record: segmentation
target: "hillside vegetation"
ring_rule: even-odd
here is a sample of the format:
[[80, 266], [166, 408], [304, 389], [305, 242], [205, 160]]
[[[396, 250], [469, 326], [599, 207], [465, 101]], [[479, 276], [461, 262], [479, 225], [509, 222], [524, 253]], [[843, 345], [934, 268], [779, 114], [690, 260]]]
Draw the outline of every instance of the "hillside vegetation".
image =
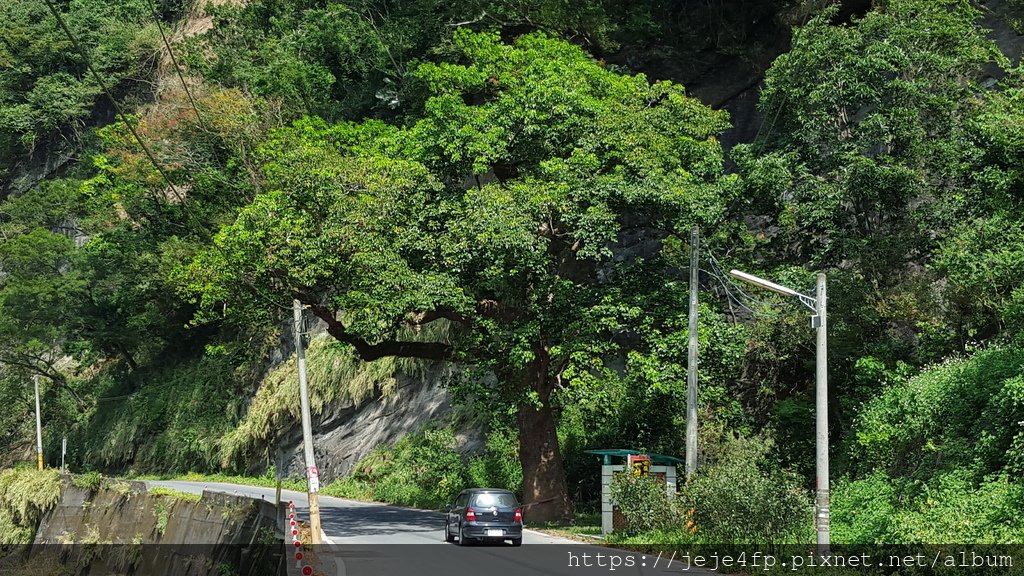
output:
[[[143, 474], [264, 472], [275, 436], [297, 415], [294, 360], [272, 361], [288, 331], [293, 298], [326, 328], [308, 350], [314, 412], [393, 393], [397, 377], [448, 362], [456, 416], [375, 451], [328, 492], [434, 507], [468, 484], [502, 485], [520, 491], [535, 521], [563, 520], [598, 503], [596, 448], [625, 447], [683, 456], [685, 447], [690, 229], [701, 229], [699, 362], [702, 468], [665, 517], [631, 517], [637, 537], [709, 542], [811, 542], [815, 345], [806, 309], [780, 296], [733, 283], [724, 272], [734, 267], [809, 293], [819, 271], [828, 277], [833, 542], [1019, 542], [1024, 486], [1024, 77], [1009, 46], [998, 46], [980, 22], [1011, 31], [1024, 17], [1020, 4], [955, 0], [675, 2], [604, 0], [579, 6], [555, 0], [192, 2], [188, 0], [21, 0], [0, 7], [0, 300], [0, 453], [31, 460], [34, 441], [31, 377], [40, 376], [47, 454], [58, 454], [61, 435], [71, 436], [73, 469]], [[486, 430], [485, 450], [462, 454], [456, 431], [468, 418]], [[756, 118], [756, 135], [733, 130], [727, 108]], [[616, 487], [623, 502], [655, 498], [642, 484]], [[757, 110], [741, 110], [750, 89], [758, 92]]]

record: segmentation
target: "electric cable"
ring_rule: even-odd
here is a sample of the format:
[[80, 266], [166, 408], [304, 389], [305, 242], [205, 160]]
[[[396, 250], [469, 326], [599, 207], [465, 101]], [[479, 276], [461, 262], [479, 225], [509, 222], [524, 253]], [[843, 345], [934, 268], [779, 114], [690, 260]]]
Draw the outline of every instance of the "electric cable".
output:
[[[151, 163], [171, 190], [190, 219], [197, 220], [196, 216], [155, 158], [133, 125], [128, 119], [107, 86], [93, 66], [90, 59], [60, 13], [56, 8], [52, 0], [44, 0], [48, 8], [80, 57], [82, 58], [91, 74], [110, 101], [120, 119], [124, 123]], [[254, 285], [250, 284], [260, 298], [277, 308], [290, 310], [291, 306], [281, 304]], [[219, 253], [229, 262], [230, 260], [217, 243], [211, 243]]]
[[209, 131], [208, 127], [199, 111], [195, 101], [176, 58], [172, 48], [162, 26], [160, 16], [156, 8], [155, 0], [150, 0], [150, 5], [154, 20], [156, 24], [163, 42], [192, 108], [199, 122], [203, 129]]
[[82, 58], [91, 74], [110, 101], [117, 114], [129, 130], [131, 134], [138, 143], [146, 156], [156, 169], [173, 194], [183, 203], [184, 201], [177, 189], [157, 161], [136, 130], [135, 126], [130, 122], [104, 82], [93, 66], [91, 61], [66, 23], [64, 19], [51, 0], [44, 0], [47, 6], [70, 41], [75, 49]]

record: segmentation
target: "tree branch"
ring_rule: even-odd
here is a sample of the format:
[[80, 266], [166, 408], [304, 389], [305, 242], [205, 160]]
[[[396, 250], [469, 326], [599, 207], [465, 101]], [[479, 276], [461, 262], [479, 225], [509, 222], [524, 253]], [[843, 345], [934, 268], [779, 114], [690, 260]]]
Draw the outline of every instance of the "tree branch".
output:
[[448, 344], [432, 342], [420, 342], [389, 340], [374, 344], [370, 343], [362, 338], [349, 333], [342, 322], [338, 320], [333, 310], [324, 305], [317, 303], [308, 304], [312, 312], [327, 324], [327, 330], [330, 335], [339, 341], [353, 346], [360, 358], [365, 361], [371, 361], [390, 356], [394, 357], [415, 358], [434, 360], [447, 360], [453, 357], [454, 348]]

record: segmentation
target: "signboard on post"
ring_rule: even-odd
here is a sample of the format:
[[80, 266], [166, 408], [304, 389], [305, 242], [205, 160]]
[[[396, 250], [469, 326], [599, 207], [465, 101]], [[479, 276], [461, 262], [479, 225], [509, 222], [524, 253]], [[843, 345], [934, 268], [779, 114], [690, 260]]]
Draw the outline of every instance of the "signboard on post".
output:
[[628, 467], [632, 474], [638, 476], [648, 475], [650, 472], [651, 459], [649, 455], [628, 455]]
[[308, 471], [309, 491], [311, 493], [317, 493], [319, 490], [319, 485], [318, 472], [317, 467], [313, 466], [309, 466], [307, 470]]

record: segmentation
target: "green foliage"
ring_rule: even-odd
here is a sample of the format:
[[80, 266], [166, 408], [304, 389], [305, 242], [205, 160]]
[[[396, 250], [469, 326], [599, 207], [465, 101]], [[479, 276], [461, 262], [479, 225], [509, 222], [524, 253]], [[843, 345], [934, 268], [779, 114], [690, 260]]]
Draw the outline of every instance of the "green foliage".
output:
[[839, 543], [883, 544], [888, 543], [1003, 543], [1019, 541], [1024, 531], [1018, 511], [1024, 497], [1024, 487], [1004, 475], [991, 478], [979, 483], [973, 481], [970, 472], [963, 470], [937, 474], [926, 482], [912, 481], [898, 477], [890, 477], [880, 470], [860, 480], [844, 480], [836, 484], [832, 492], [833, 541]]
[[[778, 58], [768, 71], [760, 105], [768, 120], [758, 143], [737, 147], [732, 155], [744, 177], [748, 203], [736, 208], [742, 213], [769, 215], [780, 223], [777, 228], [762, 227], [755, 258], [771, 269], [797, 262], [830, 272], [830, 347], [836, 346], [842, 375], [862, 356], [875, 356], [891, 366], [900, 361], [915, 365], [936, 361], [968, 344], [970, 327], [946, 310], [937, 278], [920, 268], [933, 260], [940, 241], [961, 220], [990, 216], [992, 207], [1005, 206], [1008, 162], [996, 152], [994, 122], [1017, 122], [1006, 98], [976, 84], [986, 64], [1006, 68], [1007, 61], [976, 23], [980, 13], [967, 1], [896, 0], [882, 4], [848, 24], [834, 23], [835, 9], [823, 12], [794, 33], [793, 49]], [[844, 402], [846, 416], [877, 391], [877, 385], [850, 386], [844, 377], [837, 389], [854, 392]], [[794, 373], [793, 366], [781, 366], [783, 373]], [[1002, 141], [1012, 149], [1013, 137]]]
[[865, 478], [854, 481], [845, 478], [833, 484], [830, 495], [830, 517], [832, 521], [832, 541], [838, 543], [893, 543], [890, 535], [894, 533], [898, 503], [896, 479], [891, 478], [882, 471], [876, 471]]
[[489, 28], [499, 27], [555, 30], [597, 41], [605, 41], [611, 24], [600, 2], [577, 7], [550, 0], [509, 1], [505, 0], [475, 0], [457, 3], [422, 0], [391, 5], [385, 9], [367, 0], [349, 0], [323, 5], [296, 0], [286, 1], [257, 0], [240, 6], [225, 5], [214, 9], [215, 27], [194, 42], [195, 48], [189, 59], [207, 77], [232, 86], [244, 86], [259, 96], [281, 100], [290, 119], [306, 112], [332, 120], [392, 114], [412, 101], [408, 85], [417, 61], [449, 49], [449, 34], [456, 22]]
[[669, 498], [664, 480], [654, 475], [637, 476], [630, 473], [620, 473], [613, 476], [611, 490], [612, 503], [621, 511], [625, 520], [624, 534], [629, 535], [676, 528], [682, 523], [682, 517], [674, 500]]
[[522, 493], [522, 469], [520, 464], [518, 434], [513, 430], [503, 427], [496, 427], [487, 433], [485, 451], [482, 455], [475, 456], [470, 459], [466, 470], [467, 486], [500, 488], [510, 490], [517, 493]]
[[[711, 228], [721, 220], [735, 181], [722, 175], [721, 147], [713, 136], [727, 126], [725, 116], [686, 96], [682, 86], [613, 73], [575, 46], [540, 34], [525, 35], [506, 45], [496, 34], [478, 34], [462, 29], [452, 37], [459, 63], [422, 63], [413, 74], [426, 93], [421, 119], [400, 128], [373, 121], [332, 125], [310, 118], [275, 132], [263, 151], [267, 191], [257, 195], [187, 266], [180, 268], [180, 288], [201, 307], [200, 321], [266, 306], [262, 294], [289, 291], [311, 307], [333, 336], [368, 361], [387, 356], [461, 360], [499, 376], [490, 399], [506, 405], [534, 404], [548, 422], [519, 433], [524, 445], [552, 445], [554, 425], [549, 411], [555, 375], [548, 367], [580, 360], [591, 362], [593, 349], [612, 339], [610, 329], [590, 319], [619, 304], [630, 265], [640, 266], [648, 259], [639, 255], [620, 265], [613, 259], [627, 221], [657, 237], [699, 223]], [[400, 329], [432, 322], [439, 317], [459, 326], [450, 340], [410, 343]], [[556, 454], [520, 450], [521, 457], [551, 463], [560, 477], [562, 464]], [[567, 513], [565, 496], [550, 494], [535, 498], [554, 501]], [[659, 282], [645, 282], [644, 290], [658, 290]], [[400, 501], [420, 496], [393, 494]]]
[[157, 499], [152, 506], [152, 513], [155, 520], [154, 531], [158, 539], [164, 535], [170, 519], [170, 512], [174, 502], [169, 502], [164, 499]]
[[726, 437], [715, 450], [708, 450], [707, 462], [681, 492], [684, 504], [693, 510], [692, 518], [701, 541], [709, 543], [738, 543], [768, 545], [807, 542], [811, 540], [813, 506], [809, 495], [795, 475], [778, 467], [770, 458], [771, 442], [762, 438], [740, 438]]
[[998, 213], [992, 216], [973, 219], [955, 227], [942, 245], [941, 250], [932, 267], [950, 281], [946, 296], [951, 306], [952, 323], [967, 341], [976, 341], [1009, 328], [1011, 333], [1018, 333], [1024, 325], [1024, 318], [1021, 314], [1024, 295], [1021, 279], [1024, 272], [1024, 230], [1018, 217], [1012, 213]]
[[102, 476], [99, 472], [93, 471], [89, 471], [81, 474], [72, 475], [71, 480], [71, 484], [76, 487], [94, 491], [99, 489], [102, 481]]
[[132, 374], [129, 381], [135, 389], [125, 390], [116, 386], [108, 386], [96, 413], [71, 433], [72, 437], [81, 438], [78, 456], [83, 465], [107, 469], [126, 470], [129, 466], [154, 472], [185, 472], [193, 469], [210, 470], [219, 468], [220, 460], [218, 440], [237, 424], [241, 412], [240, 397], [241, 388], [229, 359], [222, 357], [205, 357], [200, 359]]
[[0, 471], [0, 547], [24, 544], [31, 542], [40, 519], [44, 514], [56, 505], [60, 497], [59, 471], [52, 469], [40, 471], [25, 467]]
[[[828, 272], [833, 437], [845, 448], [834, 510], [837, 540], [864, 542], [944, 540], [1019, 541], [1019, 527], [1007, 514], [1020, 500], [1017, 478], [1024, 470], [1024, 386], [1016, 337], [1024, 326], [1024, 234], [1019, 193], [1024, 173], [1024, 83], [978, 26], [979, 9], [965, 0], [889, 0], [843, 23], [833, 7], [804, 23], [764, 78], [758, 139], [731, 154], [742, 180], [724, 175], [717, 135], [727, 118], [686, 96], [681, 85], [620, 72], [645, 69], [652, 78], [694, 78], [710, 94], [700, 69], [754, 65], [781, 47], [770, 31], [798, 22], [819, 2], [762, 0], [713, 2], [506, 0], [375, 2], [252, 1], [209, 7], [215, 26], [180, 50], [202, 121], [165, 78], [150, 80], [163, 56], [149, 0], [80, 0], [59, 5], [100, 74], [129, 112], [159, 84], [158, 100], [132, 117], [183, 197], [169, 191], [120, 121], [98, 129], [98, 140], [53, 177], [0, 204], [0, 450], [9, 462], [32, 450], [31, 374], [41, 375], [46, 453], [70, 430], [73, 465], [119, 472], [252, 471], [296, 411], [294, 362], [284, 362], [259, 382], [281, 313], [270, 300], [300, 298], [329, 326], [331, 337], [312, 341], [308, 355], [313, 412], [394, 391], [396, 373], [423, 370], [399, 355], [458, 360], [467, 368], [452, 397], [473, 402], [483, 421], [510, 422], [519, 406], [544, 406], [560, 417], [557, 430], [571, 494], [581, 500], [597, 498], [594, 459], [586, 449], [619, 445], [681, 455], [685, 416], [687, 230], [700, 223], [705, 245], [743, 269], [801, 289], [813, 285], [812, 267]], [[682, 497], [694, 494], [698, 532], [674, 528], [631, 537], [650, 542], [806, 541], [808, 525], [790, 469], [812, 476], [813, 343], [805, 311], [759, 294], [758, 322], [737, 322], [746, 312], [703, 291], [700, 315], [701, 421], [745, 436], [768, 429], [779, 447], [729, 442]], [[0, 189], [84, 142], [109, 115], [105, 98], [41, 0], [0, 5]], [[538, 440], [535, 431], [498, 428], [488, 433], [486, 453], [463, 462], [443, 429], [420, 434], [369, 457], [358, 473], [324, 490], [408, 504], [435, 505], [464, 483], [523, 489], [521, 457]], [[9, 512], [0, 512], [0, 531], [11, 543], [31, 536]], [[1019, 27], [1020, 1], [989, 7]], [[793, 525], [774, 525], [761, 508], [792, 511]], [[160, 5], [162, 19], [201, 8]], [[83, 487], [100, 483], [97, 473], [72, 480]], [[248, 481], [273, 485], [273, 471]], [[977, 84], [992, 68], [1001, 81]]]
[[[258, 476], [244, 476], [221, 473], [203, 473], [192, 471], [185, 474], [168, 474], [152, 479], [167, 480], [179, 480], [192, 482], [237, 484], [242, 485], [268, 487], [276, 487], [277, 479], [273, 465]], [[282, 489], [302, 492], [307, 490], [307, 480], [302, 477], [290, 476], [282, 479]]]
[[[88, 121], [101, 90], [87, 70], [85, 57], [77, 53], [42, 0], [6, 2], [0, 8], [0, 17], [5, 25], [0, 35], [0, 119], [0, 183], [6, 183], [17, 161], [39, 149], [56, 144], [60, 137], [75, 140]], [[130, 91], [154, 67], [158, 38], [154, 36], [153, 17], [147, 0], [117, 0], [113, 2], [80, 1], [57, 6], [94, 67], [107, 85], [122, 95]]]
[[854, 454], [863, 467], [886, 469], [891, 475], [926, 480], [938, 474], [959, 469], [968, 470], [976, 480], [988, 474], [1018, 469], [1021, 449], [1019, 438], [1022, 418], [1021, 375], [1024, 370], [1024, 351], [1014, 346], [988, 348], [963, 359], [954, 359], [926, 370], [911, 379], [894, 383], [882, 395], [865, 405], [856, 422]]
[[765, 145], [774, 177], [767, 180], [778, 203], [780, 221], [795, 233], [786, 237], [800, 243], [800, 253], [831, 264], [851, 255], [870, 258], [872, 263], [889, 263], [928, 246], [921, 233], [941, 227], [943, 212], [963, 207], [970, 180], [967, 168], [973, 152], [965, 140], [969, 120], [980, 105], [972, 81], [985, 63], [1006, 61], [975, 23], [980, 14], [966, 1], [899, 0], [885, 3], [848, 27], [830, 24], [834, 10], [818, 16], [795, 34], [793, 49], [776, 60], [766, 78], [760, 106], [774, 117], [771, 138]]
[[449, 428], [429, 427], [421, 431], [407, 435], [392, 447], [379, 447], [358, 463], [352, 473], [349, 481], [336, 488], [342, 495], [346, 495], [345, 490], [362, 485], [368, 485], [374, 500], [399, 505], [436, 509], [452, 501], [455, 495], [466, 486], [465, 469], [461, 456], [457, 451], [455, 437]]
[[[353, 353], [328, 337], [313, 338], [306, 351], [307, 375], [311, 412], [318, 415], [334, 402], [350, 403], [357, 406], [374, 395], [385, 398], [395, 392], [398, 364], [394, 358], [386, 358], [368, 363], [358, 361]], [[255, 458], [259, 450], [266, 450], [273, 442], [280, 431], [299, 419], [298, 378], [296, 360], [292, 357], [269, 373], [263, 380], [240, 422], [231, 428], [221, 441], [221, 466], [233, 469], [241, 469]]]
[[202, 494], [189, 493], [162, 487], [153, 487], [148, 490], [148, 494], [155, 496], [167, 497], [174, 500], [190, 502], [198, 502], [202, 499]]

